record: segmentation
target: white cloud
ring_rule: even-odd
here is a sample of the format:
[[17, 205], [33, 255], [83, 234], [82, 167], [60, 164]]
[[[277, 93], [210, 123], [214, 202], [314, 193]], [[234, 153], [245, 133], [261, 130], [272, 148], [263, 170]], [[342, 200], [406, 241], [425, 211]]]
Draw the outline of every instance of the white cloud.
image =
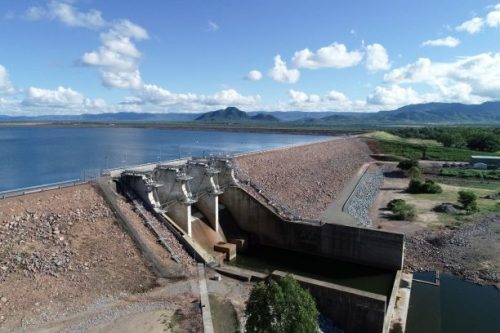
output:
[[208, 24], [208, 26], [207, 30], [211, 32], [214, 32], [219, 30], [220, 28], [218, 24], [212, 21], [209, 21]]
[[397, 85], [393, 85], [389, 87], [376, 87], [373, 93], [369, 94], [367, 98], [367, 103], [377, 105], [391, 107], [397, 107], [408, 104], [412, 104], [421, 102], [417, 92], [410, 87], [406, 88], [401, 87]]
[[326, 99], [331, 100], [329, 101], [345, 102], [349, 100], [346, 95], [341, 92], [340, 92], [333, 90], [326, 95]]
[[9, 78], [8, 72], [4, 66], [0, 65], [0, 93], [4, 93], [11, 94], [16, 92], [16, 90], [12, 84]]
[[145, 84], [141, 89], [137, 91], [137, 99], [135, 99], [135, 103], [144, 104], [149, 104], [163, 106], [171, 106], [175, 105], [193, 108], [197, 109], [202, 106], [251, 106], [260, 102], [260, 96], [245, 96], [233, 89], [229, 89], [223, 90], [212, 95], [198, 95], [191, 93], [173, 93], [168, 90], [155, 85]]
[[488, 26], [493, 27], [499, 27], [500, 25], [500, 4], [497, 4], [492, 11], [489, 12], [486, 17], [486, 22]]
[[473, 34], [478, 33], [482, 29], [484, 25], [484, 20], [479, 17], [475, 17], [471, 19], [464, 22], [460, 25], [456, 27], [456, 30], [461, 31], [465, 31], [469, 33], [469, 34]]
[[101, 33], [100, 37], [102, 45], [96, 50], [84, 54], [81, 59], [81, 63], [85, 65], [99, 67], [103, 84], [108, 87], [136, 89], [141, 87], [142, 83], [142, 79], [139, 69], [139, 61], [141, 54], [135, 46], [134, 41], [138, 41], [149, 38], [147, 31], [143, 28], [127, 20], [120, 20], [112, 25], [112, 26], [107, 32]]
[[256, 81], [261, 80], [263, 76], [261, 72], [257, 70], [251, 70], [244, 78], [244, 79], [252, 81]]
[[208, 96], [201, 96], [199, 99], [201, 104], [210, 105], [214, 105], [231, 106], [229, 105], [243, 106], [247, 105], [250, 106], [255, 104], [260, 101], [260, 95], [252, 96], [246, 96], [242, 95], [234, 89], [227, 89]]
[[51, 20], [57, 20], [68, 26], [75, 27], [82, 27], [92, 29], [96, 29], [101, 28], [107, 24], [103, 18], [101, 12], [96, 10], [90, 10], [87, 12], [81, 12], [79, 11], [69, 3], [58, 1], [52, 1], [45, 7], [31, 7], [27, 10], [25, 15], [28, 19], [35, 20], [40, 20], [44, 19]]
[[76, 109], [82, 110], [92, 108], [103, 108], [106, 104], [102, 99], [93, 100], [86, 98], [80, 93], [70, 88], [60, 86], [54, 90], [32, 87], [28, 89], [26, 97], [23, 101], [23, 104], [29, 106]]
[[310, 51], [308, 48], [295, 52], [292, 60], [295, 66], [299, 68], [317, 69], [318, 68], [343, 68], [355, 66], [363, 59], [363, 53], [359, 51], [348, 51], [344, 44], [335, 43], [328, 46], [323, 47], [314, 52]]
[[390, 84], [424, 84], [429, 86], [436, 94], [434, 97], [436, 101], [477, 102], [500, 98], [500, 53], [482, 53], [477, 55], [465, 57], [461, 57], [451, 62], [433, 62], [427, 58], [420, 58], [416, 62], [393, 70], [384, 76], [384, 81]]
[[451, 36], [446, 36], [448, 37], [432, 40], [423, 41], [422, 46], [439, 46], [452, 47], [452, 48], [457, 46], [460, 44], [460, 40]]
[[318, 94], [308, 94], [304, 92], [291, 89], [288, 91], [289, 99], [288, 105], [283, 106], [283, 110], [291, 110], [289, 109], [305, 111], [355, 111], [366, 110], [366, 101], [352, 101], [341, 92], [333, 90], [322, 96]]
[[282, 60], [280, 55], [276, 55], [274, 59], [274, 66], [268, 73], [269, 76], [276, 81], [280, 82], [289, 83], [294, 83], [298, 81], [300, 77], [300, 72], [296, 69], [288, 69], [286, 63]]
[[391, 66], [389, 62], [389, 58], [386, 50], [381, 44], [375, 43], [366, 47], [366, 65], [367, 69], [371, 71], [386, 70], [390, 69]]

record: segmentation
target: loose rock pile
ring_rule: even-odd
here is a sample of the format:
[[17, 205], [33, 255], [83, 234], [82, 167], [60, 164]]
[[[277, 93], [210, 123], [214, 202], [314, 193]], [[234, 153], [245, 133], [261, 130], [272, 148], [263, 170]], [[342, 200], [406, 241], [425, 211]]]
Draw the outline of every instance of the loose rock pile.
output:
[[480, 222], [473, 222], [457, 230], [445, 230], [439, 231], [425, 230], [406, 237], [406, 248], [405, 267], [410, 270], [417, 271], [445, 270], [474, 282], [500, 285], [500, 264], [498, 260], [498, 251], [500, 247], [500, 213], [482, 219]]
[[7, 216], [0, 223], [0, 250], [2, 254], [0, 258], [0, 282], [9, 273], [21, 271], [26, 276], [38, 273], [48, 274], [54, 276], [62, 272], [71, 271], [81, 272], [88, 269], [88, 263], [74, 261], [75, 252], [70, 246], [68, 235], [73, 225], [82, 221], [93, 223], [101, 218], [108, 218], [112, 212], [100, 202], [87, 209], [71, 209], [64, 213], [42, 212], [35, 210], [26, 210], [24, 214]]
[[[112, 296], [122, 293], [136, 293], [150, 288], [157, 279], [127, 233], [119, 226], [114, 215], [96, 189], [90, 185], [81, 185], [75, 187], [53, 190], [0, 200], [0, 329], [15, 327], [20, 323], [37, 322], [60, 318], [105, 295]], [[1, 297], [7, 300], [4, 304]]]
[[345, 206], [344, 210], [355, 219], [358, 225], [363, 226], [369, 226], [372, 222], [369, 216], [370, 207], [371, 207], [379, 190], [384, 182], [384, 177], [381, 169], [377, 167], [373, 170], [367, 170], [361, 178]]

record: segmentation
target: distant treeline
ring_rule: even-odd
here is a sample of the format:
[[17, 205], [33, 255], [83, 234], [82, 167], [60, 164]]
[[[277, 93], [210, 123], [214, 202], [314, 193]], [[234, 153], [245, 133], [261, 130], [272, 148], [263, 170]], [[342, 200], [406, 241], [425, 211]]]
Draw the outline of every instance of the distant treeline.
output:
[[439, 141], [444, 147], [461, 148], [465, 148], [476, 151], [495, 152], [500, 151], [500, 128], [481, 128], [459, 127], [422, 127], [420, 128], [412, 127], [410, 128], [399, 128], [386, 130], [388, 132], [401, 137], [408, 138], [429, 139]]

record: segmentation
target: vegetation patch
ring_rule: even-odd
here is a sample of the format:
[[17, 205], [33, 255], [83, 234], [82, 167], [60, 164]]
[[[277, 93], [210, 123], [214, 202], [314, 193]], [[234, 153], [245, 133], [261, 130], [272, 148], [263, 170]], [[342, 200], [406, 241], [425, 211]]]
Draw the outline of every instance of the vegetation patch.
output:
[[407, 191], [408, 192], [414, 194], [424, 193], [429, 194], [433, 194], [442, 193], [443, 191], [442, 187], [440, 185], [429, 179], [423, 181], [419, 179], [412, 179], [409, 184]]
[[500, 170], [485, 170], [471, 169], [449, 168], [444, 168], [440, 170], [440, 175], [450, 177], [471, 178], [488, 179], [496, 180], [500, 180]]
[[467, 190], [463, 190], [458, 192], [458, 201], [467, 212], [471, 213], [476, 212], [479, 210], [477, 202], [478, 197], [477, 196], [473, 191]]
[[411, 128], [400, 128], [388, 130], [389, 134], [395, 137], [399, 136], [407, 140], [424, 140], [430, 146], [429, 142], [437, 142], [446, 147], [466, 149], [476, 151], [493, 153], [500, 151], [500, 128], [484, 128], [462, 127], [413, 127]]
[[413, 220], [416, 216], [416, 209], [415, 205], [409, 204], [404, 200], [402, 199], [393, 199], [388, 203], [387, 208], [392, 211], [393, 215], [393, 218], [399, 220]]
[[288, 275], [283, 278], [278, 279], [277, 281], [271, 280], [260, 282], [254, 286], [250, 294], [246, 309], [247, 320], [246, 325], [246, 332], [250, 333], [273, 332], [278, 333], [301, 332], [319, 332], [319, 327], [318, 323], [319, 313], [316, 307], [315, 301], [308, 291], [302, 288], [292, 276]]

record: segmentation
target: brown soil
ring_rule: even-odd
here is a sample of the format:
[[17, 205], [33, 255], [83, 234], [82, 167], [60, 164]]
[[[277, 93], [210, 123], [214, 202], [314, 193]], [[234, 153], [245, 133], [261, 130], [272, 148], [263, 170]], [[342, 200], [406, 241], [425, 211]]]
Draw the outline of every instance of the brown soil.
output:
[[136, 293], [152, 288], [156, 278], [128, 235], [118, 225], [112, 213], [96, 190], [90, 184], [0, 200], [0, 330], [58, 318], [78, 310], [102, 297]]
[[370, 152], [367, 146], [357, 138], [340, 138], [331, 141], [243, 156], [236, 159], [236, 163], [238, 176], [247, 190], [269, 202], [279, 211], [290, 214], [295, 218], [303, 218], [318, 219], [330, 203], [335, 200], [344, 187], [362, 165], [371, 160], [369, 156]]

